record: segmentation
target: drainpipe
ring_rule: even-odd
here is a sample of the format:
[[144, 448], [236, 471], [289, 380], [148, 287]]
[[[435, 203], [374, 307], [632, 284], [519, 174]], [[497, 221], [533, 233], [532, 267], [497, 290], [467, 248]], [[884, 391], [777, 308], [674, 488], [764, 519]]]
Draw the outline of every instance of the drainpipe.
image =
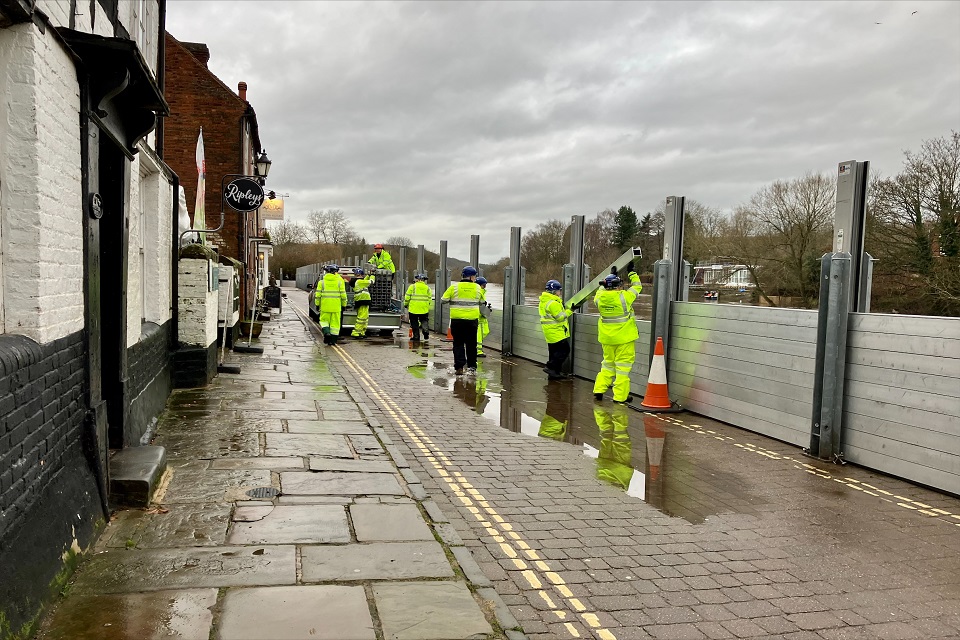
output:
[[179, 347], [178, 320], [179, 307], [178, 292], [178, 269], [180, 242], [179, 225], [179, 192], [180, 182], [178, 174], [168, 167], [172, 176], [171, 184], [173, 192], [172, 217], [172, 239], [171, 268], [171, 323], [170, 352], [174, 351]]

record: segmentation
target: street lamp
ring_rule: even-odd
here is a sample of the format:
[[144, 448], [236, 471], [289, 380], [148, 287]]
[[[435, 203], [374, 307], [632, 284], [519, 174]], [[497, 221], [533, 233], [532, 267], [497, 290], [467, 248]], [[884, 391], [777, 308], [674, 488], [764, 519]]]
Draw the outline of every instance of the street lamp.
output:
[[255, 162], [255, 166], [256, 174], [262, 178], [266, 179], [271, 168], [272, 162], [268, 157], [264, 149], [262, 149]]

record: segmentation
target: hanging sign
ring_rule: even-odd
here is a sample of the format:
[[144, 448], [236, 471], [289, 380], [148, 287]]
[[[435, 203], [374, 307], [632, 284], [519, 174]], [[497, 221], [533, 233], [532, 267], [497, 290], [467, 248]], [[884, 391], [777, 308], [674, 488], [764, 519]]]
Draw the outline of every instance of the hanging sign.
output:
[[254, 211], [262, 205], [264, 200], [264, 191], [260, 184], [255, 180], [248, 178], [237, 178], [225, 186], [223, 197], [225, 202], [234, 209], [240, 212], [247, 212]]
[[260, 216], [261, 220], [284, 220], [284, 200], [278, 196], [275, 199], [265, 199], [261, 207]]

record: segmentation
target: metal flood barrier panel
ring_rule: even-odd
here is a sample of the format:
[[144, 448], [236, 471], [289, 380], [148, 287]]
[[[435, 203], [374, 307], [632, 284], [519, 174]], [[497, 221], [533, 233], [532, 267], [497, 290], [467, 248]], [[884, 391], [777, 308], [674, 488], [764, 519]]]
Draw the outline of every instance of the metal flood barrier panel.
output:
[[669, 387], [672, 397], [691, 411], [802, 447], [809, 446], [817, 333], [817, 312], [806, 310], [674, 302], [672, 308], [667, 359]]
[[494, 310], [488, 318], [490, 333], [483, 339], [483, 346], [500, 350], [502, 346], [502, 337], [503, 315], [502, 310]]
[[537, 306], [530, 306], [516, 305], [513, 310], [513, 354], [540, 364], [546, 363], [548, 356], [548, 349], [540, 327], [539, 310]]
[[[596, 314], [577, 314], [574, 324], [574, 350], [573, 371], [574, 375], [593, 381], [600, 370], [602, 359], [602, 347], [598, 341], [598, 327], [600, 315]], [[636, 344], [636, 359], [630, 374], [631, 392], [636, 395], [643, 395], [646, 389], [647, 379], [649, 375], [649, 347], [651, 322], [646, 320], [637, 320], [636, 322], [640, 336]]]
[[954, 318], [853, 313], [849, 318], [843, 421], [843, 452], [846, 460], [893, 475], [955, 493], [960, 493], [960, 321]]
[[[598, 332], [599, 314], [578, 314], [574, 322], [573, 359], [573, 374], [592, 381], [600, 370], [602, 358], [602, 348], [598, 341]], [[546, 362], [548, 355], [547, 345], [540, 326], [538, 307], [526, 306], [515, 306], [514, 311], [514, 338], [513, 353], [517, 356], [542, 364]], [[636, 344], [636, 359], [631, 374], [631, 392], [640, 396], [645, 392], [649, 369], [649, 351], [650, 321], [638, 320], [637, 324], [640, 337]]]

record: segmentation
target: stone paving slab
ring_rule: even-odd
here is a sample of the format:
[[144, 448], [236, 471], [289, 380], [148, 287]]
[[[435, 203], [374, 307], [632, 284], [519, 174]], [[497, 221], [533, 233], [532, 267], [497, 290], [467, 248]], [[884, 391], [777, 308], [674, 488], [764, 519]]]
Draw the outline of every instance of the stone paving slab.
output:
[[110, 595], [79, 595], [65, 600], [38, 636], [38, 640], [151, 640], [170, 639], [195, 640], [208, 637], [213, 619], [212, 609], [217, 602], [218, 589], [187, 589]]
[[314, 401], [306, 399], [286, 399], [282, 400], [266, 399], [257, 398], [253, 399], [243, 398], [232, 398], [228, 400], [223, 400], [224, 410], [257, 410], [274, 411], [278, 410], [291, 411], [315, 411], [317, 407]]
[[397, 470], [389, 461], [383, 460], [348, 460], [310, 457], [309, 462], [309, 467], [310, 471], [335, 471], [361, 473], [384, 473], [395, 474]]
[[374, 640], [376, 636], [363, 587], [323, 585], [234, 589], [229, 590], [224, 598], [218, 638], [222, 640], [246, 640], [261, 639], [282, 640]]
[[384, 638], [392, 640], [453, 640], [483, 638], [493, 631], [466, 585], [459, 582], [402, 582], [373, 585], [374, 597], [384, 630]]
[[73, 588], [80, 594], [113, 593], [190, 588], [294, 584], [296, 580], [296, 555], [294, 546], [261, 546], [227, 546], [208, 548], [174, 548], [140, 551], [106, 551], [89, 558], [81, 568]]
[[222, 503], [203, 503], [199, 504], [169, 504], [162, 509], [140, 510], [120, 512], [102, 539], [102, 544], [110, 548], [147, 549], [187, 546], [211, 546], [224, 544], [230, 519], [230, 506]]
[[336, 435], [319, 434], [267, 433], [266, 438], [266, 452], [268, 456], [296, 456], [294, 455], [345, 458], [353, 459], [353, 454], [344, 436]]
[[360, 474], [345, 472], [282, 472], [280, 476], [283, 495], [371, 495], [375, 494], [400, 495], [405, 494], [395, 476], [380, 473], [374, 474]]
[[340, 434], [345, 435], [353, 434], [360, 435], [368, 435], [371, 433], [370, 428], [365, 422], [341, 422], [325, 420], [304, 421], [296, 420], [288, 420], [288, 433]]
[[440, 545], [435, 542], [398, 542], [394, 543], [376, 543], [333, 546], [306, 546], [301, 549], [302, 575], [305, 582], [406, 579], [417, 578], [444, 578], [453, 577], [454, 573]]
[[365, 422], [361, 413], [356, 410], [348, 410], [324, 409], [321, 411], [322, 415], [322, 419], [333, 421], [352, 421]]
[[211, 461], [209, 469], [214, 470], [296, 470], [304, 470], [304, 457], [276, 457], [260, 456], [246, 458], [227, 458]]
[[381, 454], [386, 453], [377, 438], [372, 435], [349, 435], [348, 439], [356, 452], [361, 455], [366, 454]]
[[250, 516], [264, 514], [258, 519], [248, 519], [243, 507], [237, 507], [232, 527], [227, 539], [227, 544], [300, 544], [323, 543], [347, 543], [351, 538], [346, 513], [343, 507], [332, 505], [278, 505], [265, 512], [262, 507], [253, 507]]
[[357, 539], [361, 542], [434, 540], [434, 536], [424, 520], [416, 505], [353, 504], [349, 509]]
[[226, 471], [200, 470], [188, 468], [174, 468], [169, 485], [163, 498], [163, 504], [202, 503], [222, 501], [226, 492], [231, 488], [245, 486], [271, 486], [271, 475], [269, 470], [240, 470]]

